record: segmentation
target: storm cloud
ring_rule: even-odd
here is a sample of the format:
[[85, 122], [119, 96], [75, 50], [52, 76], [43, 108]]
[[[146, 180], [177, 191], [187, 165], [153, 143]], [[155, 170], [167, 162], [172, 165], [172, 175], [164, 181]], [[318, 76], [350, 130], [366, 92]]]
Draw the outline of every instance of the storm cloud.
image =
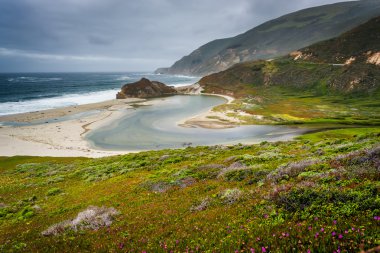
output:
[[158, 67], [169, 66], [176, 60], [189, 53], [203, 44], [215, 39], [233, 36], [246, 31], [264, 22], [288, 13], [309, 7], [338, 2], [337, 0], [223, 0], [142, 0], [136, 1], [110, 0], [0, 0], [0, 72], [47, 71], [151, 71]]

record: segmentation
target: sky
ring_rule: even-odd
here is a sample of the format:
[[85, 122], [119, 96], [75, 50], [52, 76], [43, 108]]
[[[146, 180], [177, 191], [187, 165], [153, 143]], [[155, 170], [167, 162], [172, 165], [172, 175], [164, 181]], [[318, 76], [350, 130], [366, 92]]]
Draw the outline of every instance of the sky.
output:
[[114, 71], [152, 71], [159, 67], [167, 67], [202, 45], [215, 39], [234, 36], [250, 29], [264, 22], [297, 10], [342, 1], [336, 0], [136, 0], [0, 0], [0, 72], [73, 72]]

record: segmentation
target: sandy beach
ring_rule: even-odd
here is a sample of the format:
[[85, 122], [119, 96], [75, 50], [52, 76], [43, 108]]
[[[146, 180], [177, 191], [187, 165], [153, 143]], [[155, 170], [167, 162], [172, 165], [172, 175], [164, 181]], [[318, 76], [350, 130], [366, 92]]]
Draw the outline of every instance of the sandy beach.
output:
[[[115, 120], [123, 114], [123, 110], [133, 109], [133, 104], [142, 104], [145, 100], [139, 99], [134, 99], [116, 100], [117, 99], [98, 103], [81, 105], [35, 112], [3, 116], [0, 117], [1, 122], [7, 122], [30, 123], [36, 121], [41, 121], [55, 119], [62, 117], [72, 116], [75, 118], [62, 121], [24, 126], [0, 126], [0, 156], [12, 156], [16, 155], [39, 156], [74, 157], [101, 157], [121, 154], [126, 152], [96, 150], [89, 147], [83, 137], [86, 132], [109, 123]], [[94, 113], [87, 116], [77, 118], [75, 115], [92, 111], [99, 110]]]
[[[147, 101], [142, 99], [130, 98], [129, 99], [117, 100], [116, 99], [98, 103], [88, 104], [20, 114], [0, 116], [0, 122], [6, 122], [21, 123], [20, 126], [0, 126], [0, 156], [13, 156], [18, 155], [35, 156], [76, 157], [100, 157], [116, 155], [127, 153], [126, 151], [108, 151], [95, 149], [89, 146], [88, 142], [84, 139], [84, 135], [90, 131], [113, 122], [123, 115], [123, 111], [128, 110], [132, 110], [137, 105], [144, 105], [157, 103], [161, 100]], [[210, 116], [215, 116], [216, 112], [209, 111], [201, 114], [196, 117], [179, 123], [186, 127], [192, 127], [221, 128], [232, 127], [220, 121], [210, 119]], [[32, 123], [39, 122], [40, 124], [22, 126], [23, 123]], [[223, 96], [230, 103], [234, 98]], [[219, 117], [223, 117], [222, 113], [217, 113]], [[209, 95], [217, 95], [215, 94], [206, 94]]]

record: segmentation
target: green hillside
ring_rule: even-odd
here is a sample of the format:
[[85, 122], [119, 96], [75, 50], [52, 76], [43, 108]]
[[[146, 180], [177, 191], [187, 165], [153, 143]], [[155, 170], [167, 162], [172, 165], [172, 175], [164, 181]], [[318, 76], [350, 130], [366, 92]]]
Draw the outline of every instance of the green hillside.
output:
[[237, 63], [261, 59], [269, 59], [288, 54], [290, 52], [310, 45], [314, 43], [335, 37], [367, 21], [372, 18], [380, 15], [380, 2], [376, 0], [364, 0], [362, 1], [356, 1], [344, 2], [311, 8], [292, 13], [267, 22], [235, 37], [215, 40], [202, 46], [173, 64], [170, 68], [157, 70], [157, 72], [163, 73], [193, 75], [200, 76], [216, 72], [222, 71]]
[[380, 129], [359, 128], [310, 134], [291, 142], [262, 143], [257, 145], [215, 146], [145, 152], [101, 159], [14, 157], [0, 159], [0, 252], [254, 252], [332, 252], [339, 249], [343, 252], [358, 252], [359, 248], [368, 249], [378, 246], [380, 238], [379, 230], [380, 214], [379, 184], [380, 138]]
[[334, 39], [319, 43], [292, 53], [285, 57], [269, 61], [256, 61], [237, 64], [227, 70], [204, 77], [199, 82], [206, 92], [227, 94], [239, 98], [234, 104], [219, 107], [220, 110], [228, 110], [243, 111], [253, 116], [241, 119], [249, 123], [256, 123], [260, 124], [273, 123], [287, 124], [298, 123], [321, 123], [354, 124], [380, 124], [380, 67], [376, 57], [380, 49], [380, 18], [378, 17]]

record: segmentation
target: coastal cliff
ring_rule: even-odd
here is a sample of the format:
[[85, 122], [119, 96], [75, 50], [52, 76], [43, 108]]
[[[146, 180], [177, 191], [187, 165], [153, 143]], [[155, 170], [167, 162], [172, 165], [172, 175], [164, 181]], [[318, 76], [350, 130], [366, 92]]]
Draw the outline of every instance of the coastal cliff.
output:
[[291, 53], [287, 56], [268, 61], [254, 61], [237, 64], [227, 70], [204, 77], [199, 82], [202, 88], [209, 93], [218, 93], [241, 97], [246, 96], [251, 90], [273, 86], [287, 88], [296, 88], [304, 91], [308, 90], [320, 95], [333, 93], [353, 96], [362, 95], [370, 96], [379, 91], [380, 75], [379, 61], [380, 49], [380, 17], [377, 17], [336, 38], [315, 44]]
[[172, 95], [177, 94], [177, 92], [174, 88], [157, 81], [151, 81], [145, 78], [142, 78], [142, 79], [136, 82], [123, 85], [120, 92], [117, 93], [116, 98], [118, 99], [133, 98], [131, 97], [138, 98], [150, 98], [163, 96], [168, 95]]
[[202, 46], [176, 62], [169, 68], [161, 68], [156, 70], [156, 73], [165, 74], [178, 74], [194, 76], [201, 76], [225, 70], [237, 63], [262, 59], [271, 59], [288, 54], [293, 51], [313, 44], [317, 42], [332, 38], [345, 32], [363, 23], [376, 16], [380, 15], [380, 1], [374, 0], [368, 0], [364, 1], [355, 1], [345, 2], [311, 8], [292, 13], [270, 21], [256, 27], [246, 32], [231, 38], [220, 39], [212, 41]]

